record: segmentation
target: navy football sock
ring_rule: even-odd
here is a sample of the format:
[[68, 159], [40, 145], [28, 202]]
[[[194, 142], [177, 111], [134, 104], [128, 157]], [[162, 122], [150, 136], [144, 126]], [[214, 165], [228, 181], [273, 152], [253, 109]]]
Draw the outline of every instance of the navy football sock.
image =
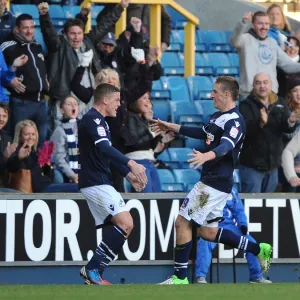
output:
[[244, 236], [240, 235], [240, 236], [236, 235], [231, 231], [227, 229], [221, 228], [219, 228], [215, 241], [215, 242], [220, 243], [222, 243], [233, 248], [236, 248], [241, 250], [245, 252], [249, 252], [257, 256], [260, 252], [260, 247], [258, 243], [255, 243], [251, 241]]
[[176, 275], [179, 279], [183, 279], [187, 277], [188, 264], [190, 252], [192, 247], [192, 241], [188, 242], [188, 243], [180, 245], [176, 245], [175, 250], [174, 270], [174, 275]]
[[119, 253], [122, 247], [125, 242], [127, 236], [126, 232], [116, 225], [105, 228], [103, 228], [102, 236], [102, 240], [99, 245], [95, 251], [93, 256], [86, 266], [87, 269], [99, 269], [101, 275], [110, 262], [114, 260]]

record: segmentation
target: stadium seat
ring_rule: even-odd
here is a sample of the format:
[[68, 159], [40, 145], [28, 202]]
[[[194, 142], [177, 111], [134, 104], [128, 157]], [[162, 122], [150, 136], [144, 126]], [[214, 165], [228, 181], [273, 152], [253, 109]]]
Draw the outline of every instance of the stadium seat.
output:
[[157, 170], [158, 172], [162, 190], [164, 192], [175, 192], [173, 191], [183, 192], [184, 190], [184, 185], [181, 183], [176, 183], [173, 173], [170, 170], [166, 169], [159, 169]]
[[198, 30], [197, 33], [199, 35], [199, 39], [200, 39], [206, 44], [206, 48], [208, 52], [230, 52], [231, 48], [227, 41], [226, 35], [223, 31], [207, 30]]
[[190, 157], [186, 155], [192, 153], [192, 149], [188, 148], [169, 148], [168, 151], [170, 156], [170, 160], [172, 163], [176, 162], [178, 166], [178, 167], [173, 166], [174, 170], [175, 168], [182, 169], [189, 168], [189, 164], [187, 161]]
[[183, 64], [180, 60], [177, 54], [178, 53], [170, 52], [164, 52], [162, 56], [161, 62], [162, 66], [164, 69], [164, 74], [167, 75], [175, 75], [175, 74], [179, 75], [183, 75], [184, 73], [184, 69]]
[[204, 122], [207, 123], [212, 114], [213, 114], [218, 111], [214, 106], [214, 101], [212, 100], [199, 100], [194, 102], [197, 109], [201, 109], [203, 110]]
[[[195, 35], [195, 42], [196, 42], [195, 46], [195, 50], [198, 52], [206, 52], [206, 45], [201, 39], [197, 33]], [[181, 48], [183, 51], [184, 47], [184, 30], [178, 30], [179, 38], [180, 38], [179, 40], [182, 46]]]
[[238, 75], [239, 71], [237, 67], [232, 67], [228, 57], [225, 53], [204, 53], [203, 55], [204, 59], [209, 61], [210, 65], [212, 65], [214, 69], [214, 74], [215, 76], [224, 75]]
[[203, 115], [198, 112], [193, 102], [181, 101], [172, 101], [170, 102], [171, 110], [171, 121], [174, 123], [183, 124], [181, 125], [192, 124], [197, 124], [199, 125], [204, 122]]
[[75, 18], [75, 17], [79, 12], [80, 14], [80, 6], [71, 6], [67, 5], [62, 7], [66, 18], [68, 19], [71, 18]]
[[131, 191], [131, 185], [129, 181], [125, 178], [123, 180], [124, 189], [125, 193], [130, 193]]
[[59, 5], [49, 5], [49, 13], [52, 20], [53, 25], [56, 27], [61, 27], [64, 25], [66, 18], [65, 14], [61, 6]]
[[186, 78], [187, 84], [189, 89], [190, 95], [191, 100], [195, 100], [206, 99], [210, 98], [211, 93], [213, 89], [213, 84], [210, 78], [209, 77], [201, 76], [191, 76]]
[[183, 51], [183, 43], [181, 42], [181, 38], [177, 30], [172, 30], [171, 32], [170, 41], [170, 45], [167, 50], [170, 51]]
[[16, 18], [20, 15], [24, 13], [31, 15], [33, 17], [35, 26], [40, 26], [38, 9], [36, 5], [28, 4], [12, 4], [11, 7], [11, 12], [14, 14]]
[[195, 73], [198, 75], [213, 75], [214, 73], [213, 67], [207, 59], [204, 59], [203, 54], [197, 53], [196, 52], [195, 58], [195, 62], [196, 68]]
[[41, 32], [41, 29], [39, 28], [35, 28], [35, 38], [38, 44], [40, 44], [42, 46], [43, 54], [46, 56], [48, 53], [48, 51], [44, 41], [43, 36]]
[[[171, 95], [171, 100], [174, 101], [190, 101], [190, 98], [188, 88], [185, 80], [183, 77], [169, 76], [171, 77], [163, 76], [161, 78], [162, 85], [164, 90], [169, 90]], [[174, 54], [176, 53], [171, 53]]]
[[158, 118], [164, 121], [169, 121], [171, 113], [170, 110], [170, 101], [166, 100], [152, 100], [153, 105], [154, 117], [154, 118]]
[[205, 142], [204, 140], [196, 139], [188, 137], [186, 137], [185, 140], [185, 146], [188, 148], [195, 149], [201, 151], [203, 151], [205, 148]]
[[98, 5], [94, 4], [93, 6], [92, 4], [91, 11], [91, 16], [93, 21], [94, 19], [95, 23], [96, 25], [96, 19], [99, 13], [103, 10], [104, 6], [100, 5]]
[[171, 18], [172, 26], [175, 29], [180, 29], [184, 28], [187, 23], [187, 19], [182, 15], [178, 12], [169, 6], [165, 6], [167, 11]]
[[233, 173], [233, 185], [240, 193], [241, 189], [241, 183], [240, 179], [239, 170], [237, 169], [235, 169]]
[[153, 81], [152, 84], [151, 98], [154, 99], [170, 99], [170, 94], [169, 90], [165, 90], [163, 87], [161, 80], [155, 80], [157, 81]]
[[176, 182], [185, 184], [184, 185], [187, 192], [190, 188], [192, 186], [198, 182], [199, 182], [200, 178], [200, 174], [198, 170], [192, 169], [175, 169], [177, 170], [173, 170], [173, 172]]
[[229, 60], [231, 64], [231, 66], [239, 68], [239, 57], [237, 53], [229, 53], [228, 56]]
[[234, 47], [230, 45], [230, 40], [232, 33], [232, 31], [227, 31], [229, 30], [225, 31], [224, 30], [225, 39], [228, 44], [229, 44], [230, 48], [231, 51], [229, 52], [237, 52], [236, 48], [234, 48]]

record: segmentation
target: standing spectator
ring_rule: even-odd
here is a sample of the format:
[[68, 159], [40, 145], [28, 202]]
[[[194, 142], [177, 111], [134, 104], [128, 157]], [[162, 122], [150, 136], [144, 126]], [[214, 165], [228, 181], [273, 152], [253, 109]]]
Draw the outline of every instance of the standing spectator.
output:
[[22, 55], [24, 60], [28, 60], [26, 64], [18, 68], [16, 72], [17, 77], [19, 77], [22, 84], [20, 89], [9, 88], [11, 95], [10, 101], [12, 117], [12, 130], [18, 122], [25, 119], [29, 119], [34, 121], [38, 127], [41, 146], [46, 139], [47, 131], [47, 103], [44, 97], [49, 87], [47, 80], [45, 62], [41, 45], [38, 44], [34, 38], [34, 30], [35, 32], [34, 22], [32, 16], [27, 14], [21, 14], [16, 20], [16, 26], [13, 35], [13, 40], [3, 43], [1, 46], [5, 59], [8, 65], [12, 65], [16, 58]]
[[246, 135], [240, 157], [240, 172], [242, 191], [246, 193], [275, 192], [278, 182], [278, 168], [281, 163], [281, 157], [283, 149], [283, 133], [292, 133], [296, 128], [296, 123], [299, 119], [299, 114], [293, 112], [290, 114], [289, 110], [284, 100], [280, 98], [272, 92], [272, 82], [270, 76], [265, 73], [259, 73], [254, 77], [253, 90], [246, 100], [241, 102], [239, 107], [240, 111], [244, 118], [246, 125]]
[[[78, 66], [86, 63], [85, 60], [91, 61], [85, 70], [82, 81], [82, 84], [86, 87], [93, 87], [94, 81], [94, 75], [100, 71], [99, 58], [95, 48], [95, 44], [99, 43], [108, 32], [110, 27], [116, 23], [120, 17], [122, 12], [129, 4], [129, 0], [121, 0], [120, 5], [116, 6], [115, 9], [105, 16], [102, 23], [98, 23], [96, 27], [91, 30], [88, 34], [84, 35], [84, 24], [81, 20], [75, 19], [68, 19], [64, 26], [64, 35], [59, 35], [56, 31], [52, 23], [49, 13], [49, 7], [47, 3], [43, 2], [38, 6], [40, 17], [40, 23], [44, 39], [50, 56], [48, 73], [49, 77], [51, 102], [53, 106], [51, 112], [54, 119], [58, 124], [61, 117], [59, 106], [59, 102], [71, 93], [71, 83]], [[91, 54], [94, 57], [91, 60]]]
[[15, 191], [5, 188], [4, 187], [4, 181], [6, 173], [6, 164], [8, 159], [11, 155], [16, 150], [17, 144], [13, 143], [11, 138], [4, 130], [4, 128], [8, 121], [9, 117], [9, 105], [3, 102], [0, 102], [0, 192], [10, 192]]
[[[300, 72], [300, 64], [292, 62], [288, 56], [278, 45], [274, 39], [268, 37], [268, 31], [270, 27], [270, 21], [268, 15], [264, 12], [259, 11], [254, 14], [250, 13], [246, 13], [243, 18], [243, 20], [238, 23], [231, 36], [230, 43], [238, 50], [240, 69], [240, 93], [242, 98], [246, 98], [251, 92], [254, 77], [257, 73], [264, 72], [268, 73], [271, 78], [273, 85], [272, 91], [277, 94], [278, 92], [278, 87], [276, 66], [278, 66], [284, 70], [287, 74]], [[249, 23], [252, 19], [252, 27], [249, 31]]]
[[268, 34], [268, 36], [274, 39], [281, 48], [283, 50], [285, 49], [287, 38], [291, 33], [291, 28], [289, 23], [280, 5], [276, 4], [271, 4], [267, 10], [267, 15], [269, 16], [271, 25]]
[[0, 0], [0, 45], [9, 39], [13, 29], [15, 26], [16, 19], [14, 15], [9, 11], [7, 9], [7, 0]]
[[77, 121], [79, 110], [77, 100], [70, 96], [60, 102], [60, 105], [63, 117], [61, 124], [57, 126], [52, 135], [51, 139], [55, 144], [55, 149], [53, 155], [53, 160], [56, 168], [60, 171], [63, 176], [65, 182], [71, 182], [78, 183], [78, 172], [80, 167], [79, 162], [78, 137]]

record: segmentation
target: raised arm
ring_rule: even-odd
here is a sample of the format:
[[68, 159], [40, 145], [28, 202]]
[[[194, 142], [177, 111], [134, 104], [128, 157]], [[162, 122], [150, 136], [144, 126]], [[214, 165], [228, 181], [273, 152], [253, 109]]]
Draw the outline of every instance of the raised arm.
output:
[[239, 21], [236, 26], [232, 33], [230, 40], [230, 44], [234, 47], [238, 49], [245, 45], [245, 37], [242, 35], [245, 33], [249, 30], [250, 26], [250, 23], [252, 19], [253, 14], [251, 12], [247, 12], [243, 17], [242, 21]]

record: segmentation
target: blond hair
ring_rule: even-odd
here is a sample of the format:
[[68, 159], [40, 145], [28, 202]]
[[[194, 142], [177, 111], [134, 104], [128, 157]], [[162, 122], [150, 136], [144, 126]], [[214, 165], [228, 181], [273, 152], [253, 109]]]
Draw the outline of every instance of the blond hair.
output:
[[30, 126], [34, 128], [36, 133], [36, 141], [34, 145], [34, 148], [36, 151], [39, 137], [38, 132], [36, 125], [33, 121], [29, 120], [24, 120], [19, 122], [18, 122], [15, 128], [14, 139], [14, 143], [16, 143], [19, 145], [21, 141], [20, 141], [23, 129], [28, 126]]
[[289, 30], [287, 31], [291, 32], [291, 27], [286, 16], [285, 15], [281, 6], [281, 5], [274, 3], [269, 6], [267, 10], [267, 13], [270, 19], [271, 22], [272, 20], [270, 14], [271, 14], [271, 10], [274, 8], [279, 8], [280, 11], [282, 16], [282, 23], [279, 29], [282, 30]]
[[103, 83], [107, 83], [108, 82], [110, 77], [113, 76], [115, 76], [117, 79], [117, 87], [120, 87], [120, 82], [119, 75], [114, 69], [108, 68], [104, 68], [106, 69], [102, 69], [96, 76], [95, 79], [95, 84], [96, 88], [99, 84]]

